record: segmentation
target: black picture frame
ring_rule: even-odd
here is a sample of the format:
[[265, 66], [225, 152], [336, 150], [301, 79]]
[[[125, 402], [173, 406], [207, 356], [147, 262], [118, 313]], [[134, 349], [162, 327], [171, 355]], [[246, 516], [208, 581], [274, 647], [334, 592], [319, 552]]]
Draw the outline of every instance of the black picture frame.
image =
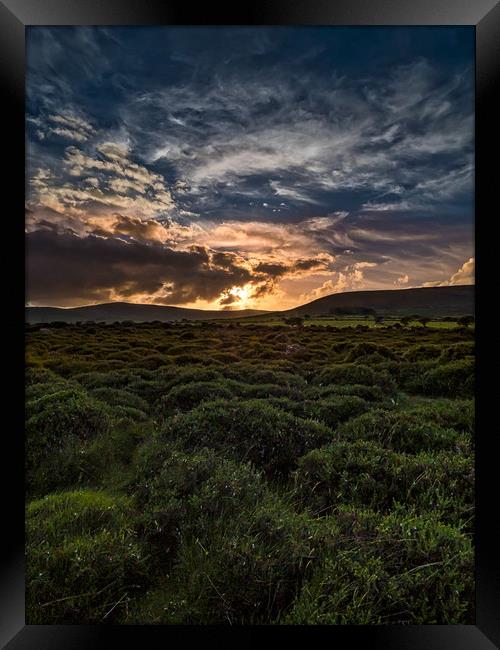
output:
[[495, 421], [487, 416], [493, 414], [495, 386], [480, 381], [482, 373], [488, 376], [488, 354], [485, 341], [492, 326], [484, 318], [482, 279], [489, 274], [482, 257], [480, 237], [476, 238], [477, 271], [476, 276], [476, 304], [479, 311], [477, 356], [482, 368], [478, 376], [477, 407], [476, 552], [476, 626], [347, 626], [286, 628], [278, 626], [244, 628], [151, 626], [25, 626], [24, 621], [24, 456], [23, 416], [24, 232], [22, 225], [24, 210], [24, 57], [25, 27], [31, 25], [196, 25], [474, 25], [476, 37], [476, 227], [495, 215], [488, 208], [493, 202], [495, 166], [488, 162], [498, 158], [495, 137], [495, 121], [500, 112], [493, 93], [500, 85], [500, 4], [494, 0], [283, 0], [241, 3], [236, 6], [208, 3], [197, 6], [175, 0], [0, 0], [0, 71], [3, 94], [4, 129], [12, 139], [12, 144], [5, 152], [9, 160], [6, 187], [13, 203], [9, 216], [8, 248], [14, 253], [2, 276], [8, 279], [3, 294], [10, 307], [4, 320], [7, 332], [9, 386], [4, 392], [13, 415], [13, 428], [4, 430], [3, 471], [4, 540], [7, 544], [0, 571], [0, 645], [11, 649], [105, 648], [113, 644], [129, 643], [155, 648], [161, 643], [182, 644], [199, 633], [203, 642], [227, 638], [229, 642], [256, 642], [262, 634], [278, 641], [290, 633], [298, 643], [302, 634], [320, 641], [319, 635], [338, 647], [359, 643], [362, 647], [404, 650], [463, 649], [487, 650], [500, 646], [500, 575], [496, 509], [491, 495], [496, 493]]

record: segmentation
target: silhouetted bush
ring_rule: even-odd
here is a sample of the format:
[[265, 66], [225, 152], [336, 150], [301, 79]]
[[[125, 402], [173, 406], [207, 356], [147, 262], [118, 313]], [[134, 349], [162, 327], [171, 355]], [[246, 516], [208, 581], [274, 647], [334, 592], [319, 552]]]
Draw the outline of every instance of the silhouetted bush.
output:
[[475, 355], [475, 342], [463, 342], [452, 345], [443, 349], [439, 357], [440, 361], [445, 362], [463, 359], [467, 357]]

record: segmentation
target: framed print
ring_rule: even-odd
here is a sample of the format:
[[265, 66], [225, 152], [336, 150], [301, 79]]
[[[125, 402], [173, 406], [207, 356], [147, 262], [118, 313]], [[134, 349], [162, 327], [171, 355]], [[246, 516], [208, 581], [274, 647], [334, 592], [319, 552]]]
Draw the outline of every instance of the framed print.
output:
[[[498, 554], [491, 500], [495, 487], [492, 382], [482, 382], [475, 363], [490, 356], [475, 332], [486, 333], [484, 278], [494, 275], [483, 262], [481, 234], [492, 206], [497, 101], [500, 9], [496, 2], [304, 2], [194, 9], [177, 2], [41, 2], [2, 0], [0, 48], [8, 136], [8, 195], [15, 209], [5, 217], [9, 257], [5, 270], [9, 408], [15, 426], [6, 431], [8, 547], [1, 572], [2, 642], [8, 648], [104, 647], [113, 643], [180, 643], [192, 635], [249, 639], [316, 634], [336, 644], [358, 643], [377, 648], [496, 648], [500, 642]], [[24, 231], [16, 208], [24, 202]]]

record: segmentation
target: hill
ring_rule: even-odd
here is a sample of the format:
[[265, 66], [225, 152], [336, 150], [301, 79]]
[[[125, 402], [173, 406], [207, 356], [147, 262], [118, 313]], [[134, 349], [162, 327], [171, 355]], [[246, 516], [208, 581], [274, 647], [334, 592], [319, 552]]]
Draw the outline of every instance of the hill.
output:
[[179, 321], [183, 319], [194, 320], [202, 320], [218, 318], [233, 318], [266, 314], [261, 310], [253, 310], [225, 311], [192, 309], [170, 306], [165, 306], [119, 302], [109, 303], [72, 308], [40, 307], [26, 307], [25, 312], [26, 323], [46, 323], [58, 321], [70, 322], [87, 321], [104, 322], [125, 321], [143, 322], [152, 321]]
[[282, 312], [288, 315], [296, 315], [303, 316], [307, 314], [313, 316], [333, 314], [337, 310], [354, 313], [358, 310], [369, 309], [381, 315], [393, 316], [417, 315], [431, 317], [457, 316], [474, 314], [474, 285], [453, 286], [351, 292], [339, 293], [326, 296], [296, 308]]
[[474, 285], [462, 285], [458, 286], [348, 292], [329, 295], [293, 309], [277, 312], [268, 312], [261, 310], [242, 310], [226, 311], [191, 309], [178, 307], [118, 302], [71, 308], [39, 307], [26, 307], [25, 312], [26, 321], [32, 323], [45, 323], [57, 321], [72, 322], [84, 321], [109, 322], [130, 320], [135, 322], [222, 319], [228, 319], [260, 316], [264, 320], [269, 315], [306, 315], [315, 316], [339, 313], [357, 313], [368, 310], [387, 316], [415, 315], [433, 317], [460, 316], [474, 313]]

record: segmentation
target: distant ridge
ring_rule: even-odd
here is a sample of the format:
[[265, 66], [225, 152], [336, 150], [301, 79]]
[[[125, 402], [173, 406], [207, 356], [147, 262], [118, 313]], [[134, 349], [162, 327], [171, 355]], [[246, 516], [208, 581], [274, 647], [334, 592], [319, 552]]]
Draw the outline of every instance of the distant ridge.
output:
[[469, 315], [474, 313], [474, 297], [475, 289], [474, 285], [460, 285], [456, 286], [430, 287], [405, 289], [362, 291], [339, 293], [328, 295], [296, 308], [283, 312], [289, 315], [309, 315], [314, 316], [328, 314], [337, 309], [347, 310], [366, 309], [372, 309], [381, 315], [393, 315], [397, 316], [414, 315], [439, 317]]
[[34, 323], [46, 323], [58, 321], [73, 323], [81, 321], [109, 322], [124, 321], [146, 322], [151, 321], [178, 321], [183, 319], [194, 320], [219, 319], [224, 318], [228, 319], [249, 316], [261, 315], [267, 313], [262, 310], [252, 310], [226, 311], [191, 309], [172, 306], [166, 306], [120, 302], [115, 302], [71, 308], [43, 307], [25, 307], [25, 322]]
[[32, 323], [46, 323], [60, 321], [71, 323], [80, 321], [111, 322], [128, 320], [137, 322], [222, 319], [229, 319], [270, 315], [274, 314], [312, 316], [333, 314], [336, 310], [354, 311], [364, 309], [374, 310], [377, 314], [398, 316], [413, 315], [439, 317], [474, 314], [474, 285], [348, 292], [329, 295], [293, 309], [275, 312], [268, 312], [261, 310], [242, 310], [226, 311], [191, 309], [179, 307], [117, 302], [71, 308], [39, 307], [26, 307], [25, 312], [26, 321]]

